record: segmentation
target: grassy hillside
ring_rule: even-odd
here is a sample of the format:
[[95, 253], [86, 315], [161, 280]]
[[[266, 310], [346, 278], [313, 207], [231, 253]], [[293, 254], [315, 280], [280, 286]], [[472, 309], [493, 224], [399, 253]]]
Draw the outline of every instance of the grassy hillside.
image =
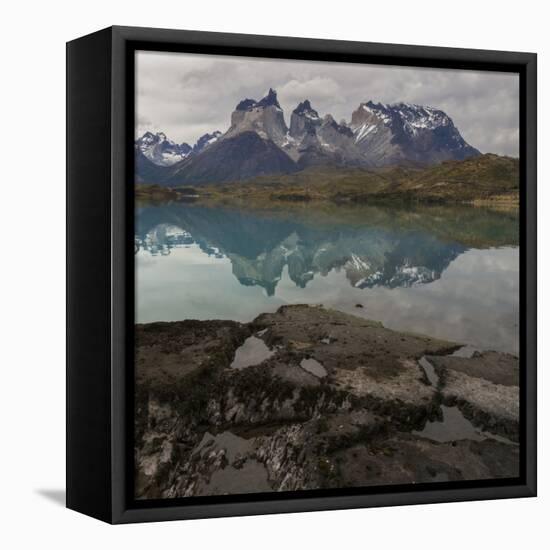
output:
[[170, 188], [140, 184], [135, 187], [138, 199], [167, 200], [179, 200], [190, 193], [201, 201], [229, 204], [243, 202], [256, 207], [272, 206], [278, 203], [301, 203], [315, 201], [328, 201], [339, 203], [414, 202], [453, 203], [469, 203], [504, 208], [517, 206], [519, 198], [519, 160], [490, 153], [462, 161], [447, 161], [440, 164], [422, 168], [414, 167], [394, 167], [372, 170], [356, 168], [316, 167], [292, 174], [275, 176], [264, 176], [248, 180], [191, 188]]
[[180, 196], [180, 194], [172, 189], [153, 184], [140, 184], [135, 185], [135, 198], [137, 202], [145, 201], [146, 202], [163, 202], [171, 200], [177, 200]]
[[244, 182], [234, 182], [219, 186], [209, 186], [200, 190], [212, 200], [230, 201], [240, 197], [253, 202], [278, 201], [294, 201], [329, 200], [341, 202], [371, 202], [375, 200], [389, 200], [472, 203], [479, 202], [517, 202], [519, 193], [519, 160], [508, 157], [487, 154], [462, 161], [449, 161], [425, 168], [414, 168], [396, 167], [376, 170], [354, 169], [341, 169], [333, 167], [318, 167], [283, 176], [265, 176]]

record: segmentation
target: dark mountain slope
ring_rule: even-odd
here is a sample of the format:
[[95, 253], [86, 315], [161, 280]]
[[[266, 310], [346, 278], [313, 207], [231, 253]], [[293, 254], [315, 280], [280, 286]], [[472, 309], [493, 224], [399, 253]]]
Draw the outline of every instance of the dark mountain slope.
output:
[[135, 179], [136, 183], [162, 183], [166, 175], [168, 168], [165, 166], [161, 166], [154, 163], [150, 160], [137, 148], [135, 150]]
[[286, 174], [296, 171], [297, 167], [294, 161], [271, 141], [262, 139], [256, 132], [241, 132], [234, 137], [226, 138], [215, 143], [199, 155], [187, 159], [171, 167], [164, 178], [163, 183], [169, 186], [175, 186], [186, 184], [198, 185], [208, 183], [218, 183], [247, 180], [253, 177], [270, 174]]

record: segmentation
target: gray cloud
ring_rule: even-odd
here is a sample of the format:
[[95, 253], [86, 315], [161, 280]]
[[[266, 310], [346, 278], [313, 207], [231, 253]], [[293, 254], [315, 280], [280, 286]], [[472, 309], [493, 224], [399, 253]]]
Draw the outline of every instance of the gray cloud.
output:
[[215, 130], [225, 131], [229, 126], [231, 112], [240, 100], [246, 98], [260, 99], [270, 87], [276, 89], [288, 124], [290, 114], [299, 102], [307, 98], [321, 115], [332, 114], [336, 120], [350, 120], [351, 114], [360, 103], [370, 99], [387, 103], [402, 101], [428, 105], [444, 110], [452, 119], [466, 140], [481, 151], [517, 156], [519, 147], [519, 78], [516, 74], [333, 63], [156, 52], [138, 52], [136, 62], [136, 133], [141, 134], [144, 130], [163, 131], [174, 141], [194, 143], [200, 135]]

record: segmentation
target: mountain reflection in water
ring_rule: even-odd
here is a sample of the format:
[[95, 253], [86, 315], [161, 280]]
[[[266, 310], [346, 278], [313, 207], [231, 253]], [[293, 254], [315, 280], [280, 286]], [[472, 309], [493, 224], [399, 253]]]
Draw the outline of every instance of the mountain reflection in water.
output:
[[135, 240], [137, 273], [136, 314], [138, 322], [178, 320], [188, 318], [250, 320], [262, 312], [274, 311], [284, 303], [322, 303], [326, 306], [382, 321], [387, 327], [419, 332], [463, 342], [482, 348], [518, 352], [518, 215], [466, 207], [383, 208], [379, 207], [337, 207], [324, 211], [304, 207], [291, 213], [257, 212], [183, 204], [141, 206], [137, 211]]

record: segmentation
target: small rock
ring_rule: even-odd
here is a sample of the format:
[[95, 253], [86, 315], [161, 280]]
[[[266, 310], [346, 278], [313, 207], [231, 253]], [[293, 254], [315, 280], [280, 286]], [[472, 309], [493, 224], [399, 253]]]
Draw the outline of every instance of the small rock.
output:
[[248, 458], [244, 455], [238, 454], [237, 455], [232, 463], [232, 467], [236, 469], [241, 469], [245, 463], [247, 459]]

